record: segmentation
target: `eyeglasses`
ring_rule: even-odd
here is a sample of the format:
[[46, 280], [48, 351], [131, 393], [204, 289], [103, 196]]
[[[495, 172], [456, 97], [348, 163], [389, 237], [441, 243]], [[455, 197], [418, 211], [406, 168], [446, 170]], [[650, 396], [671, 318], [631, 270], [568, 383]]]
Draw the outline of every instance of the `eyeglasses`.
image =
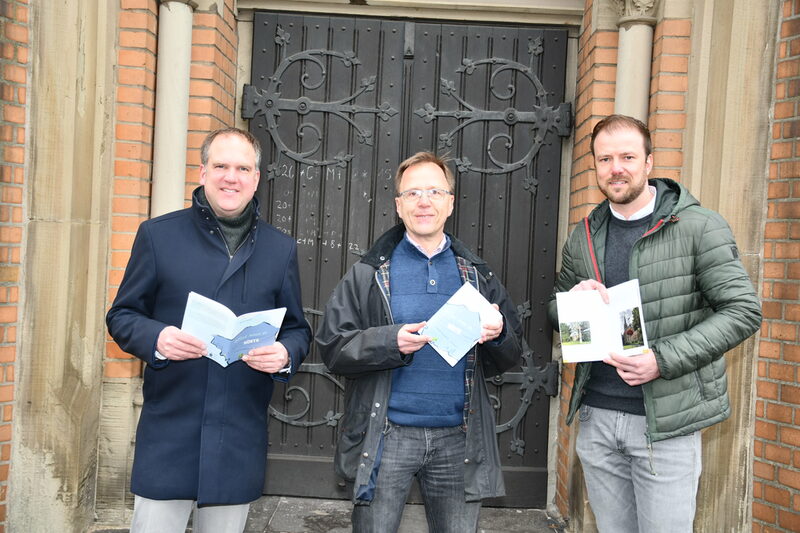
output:
[[434, 188], [432, 189], [411, 189], [398, 193], [397, 196], [408, 202], [418, 202], [424, 197], [428, 198], [432, 201], [443, 201], [448, 195], [452, 195], [453, 193], [447, 190], [439, 188]]

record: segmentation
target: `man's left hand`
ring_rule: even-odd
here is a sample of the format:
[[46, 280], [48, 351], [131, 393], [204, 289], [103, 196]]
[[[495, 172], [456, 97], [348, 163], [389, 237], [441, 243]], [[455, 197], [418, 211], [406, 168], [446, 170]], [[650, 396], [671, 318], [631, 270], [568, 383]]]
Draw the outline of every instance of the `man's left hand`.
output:
[[247, 365], [256, 370], [267, 373], [276, 373], [287, 366], [289, 359], [289, 355], [287, 349], [279, 342], [275, 342], [274, 344], [252, 349], [242, 359]]
[[633, 386], [645, 384], [661, 376], [654, 353], [651, 350], [644, 354], [631, 356], [624, 356], [613, 352], [602, 361], [615, 367], [619, 376], [629, 385]]
[[[503, 328], [503, 319], [501, 314], [499, 320], [492, 322], [481, 323], [481, 338], [478, 342], [479, 344], [496, 339], [502, 332]], [[491, 304], [495, 309], [499, 311], [499, 306], [496, 304]]]

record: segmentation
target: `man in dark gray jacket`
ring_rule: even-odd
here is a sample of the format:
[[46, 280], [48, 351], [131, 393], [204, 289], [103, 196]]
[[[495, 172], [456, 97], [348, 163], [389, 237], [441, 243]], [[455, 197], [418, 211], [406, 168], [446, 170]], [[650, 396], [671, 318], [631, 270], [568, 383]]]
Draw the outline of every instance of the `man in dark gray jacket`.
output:
[[[612, 115], [598, 122], [590, 139], [598, 186], [607, 198], [572, 233], [563, 251], [562, 267], [554, 292], [596, 290], [608, 302], [606, 288], [638, 278], [650, 353], [627, 357], [610, 352], [602, 361], [578, 364], [567, 421], [571, 421], [580, 407], [580, 426], [576, 447], [583, 469], [591, 506], [601, 533], [666, 532], [692, 532], [696, 494], [701, 468], [700, 430], [730, 416], [724, 354], [758, 330], [761, 320], [760, 303], [740, 260], [731, 230], [719, 214], [701, 207], [685, 187], [669, 179], [648, 179], [653, 163], [650, 133], [644, 124], [631, 117]], [[549, 308], [551, 320], [557, 325], [555, 294]]]
[[[495, 421], [484, 377], [496, 375], [518, 364], [521, 353], [521, 329], [515, 308], [503, 287], [484, 262], [453, 237], [444, 233], [444, 224], [453, 210], [454, 177], [443, 159], [423, 151], [401, 163], [395, 178], [397, 212], [403, 223], [386, 232], [336, 286], [316, 336], [324, 362], [332, 372], [346, 377], [345, 405], [335, 459], [336, 472], [353, 483], [353, 532], [396, 532], [413, 478], [419, 481], [430, 532], [466, 533], [476, 531], [481, 499], [505, 494], [495, 433]], [[470, 283], [499, 310], [502, 318], [483, 321], [480, 343], [452, 366], [428, 344], [433, 338], [419, 333], [429, 318], [465, 283]]]

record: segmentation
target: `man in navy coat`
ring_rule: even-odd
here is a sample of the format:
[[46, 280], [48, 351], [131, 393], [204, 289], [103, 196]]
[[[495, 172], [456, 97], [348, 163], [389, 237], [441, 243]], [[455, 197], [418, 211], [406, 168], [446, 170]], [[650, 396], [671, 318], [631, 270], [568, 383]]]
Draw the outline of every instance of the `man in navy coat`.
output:
[[[131, 532], [183, 532], [194, 507], [194, 532], [241, 532], [244, 528], [250, 503], [261, 496], [266, 470], [268, 408], [275, 380], [284, 381], [299, 368], [307, 353], [312, 334], [303, 316], [295, 241], [259, 218], [259, 205], [254, 197], [259, 179], [260, 145], [247, 131], [230, 128], [210, 133], [201, 149], [200, 187], [194, 190], [191, 207], [143, 222], [138, 231], [126, 271], [106, 321], [111, 335], [122, 349], [144, 360], [143, 406], [137, 432], [131, 487], [135, 500]], [[287, 311], [276, 343], [252, 350], [242, 360], [223, 367], [207, 357], [207, 345], [179, 329], [190, 290], [227, 305], [236, 315], [286, 306]]]

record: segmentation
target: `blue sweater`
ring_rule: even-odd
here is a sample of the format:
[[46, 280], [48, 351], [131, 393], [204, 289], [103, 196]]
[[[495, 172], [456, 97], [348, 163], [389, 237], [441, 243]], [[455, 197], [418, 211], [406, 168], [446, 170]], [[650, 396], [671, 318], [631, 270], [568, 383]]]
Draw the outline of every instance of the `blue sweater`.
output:
[[[455, 367], [451, 366], [428, 344], [416, 352], [410, 365], [392, 370], [392, 388], [388, 406], [388, 419], [399, 425], [421, 427], [453, 427], [462, 423], [464, 403], [465, 372], [466, 358], [462, 358]], [[462, 285], [456, 261], [448, 240], [444, 250], [429, 259], [404, 237], [395, 249], [390, 262], [390, 289], [392, 314], [396, 323], [416, 323], [429, 319]]]

